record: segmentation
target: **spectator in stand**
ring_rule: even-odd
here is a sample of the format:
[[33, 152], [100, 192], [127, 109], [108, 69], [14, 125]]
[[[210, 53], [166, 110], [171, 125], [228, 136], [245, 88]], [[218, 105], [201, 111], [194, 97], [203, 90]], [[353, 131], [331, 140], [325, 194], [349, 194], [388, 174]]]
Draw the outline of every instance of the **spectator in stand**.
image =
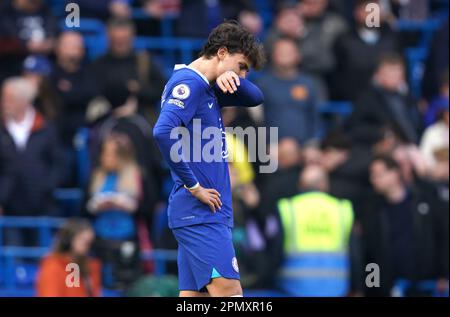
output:
[[[237, 252], [238, 259], [242, 265], [242, 283], [248, 288], [258, 288], [273, 287], [275, 277], [272, 273], [278, 268], [281, 257], [281, 251], [278, 244], [282, 238], [278, 217], [276, 213], [276, 200], [295, 191], [298, 174], [298, 166], [300, 158], [300, 153], [297, 142], [292, 139], [281, 140], [280, 149], [281, 158], [279, 164], [284, 171], [271, 174], [262, 185], [263, 194], [260, 192], [253, 181], [254, 177], [253, 169], [247, 159], [248, 155], [245, 147], [237, 137], [227, 135], [227, 142], [230, 158], [230, 170], [231, 186], [233, 197], [233, 206], [235, 221], [235, 227], [233, 231], [233, 237]], [[287, 183], [293, 182], [292, 189]]]
[[[181, 4], [181, 0], [135, 0], [133, 3], [133, 9], [139, 9], [147, 15], [145, 19], [134, 18], [136, 26], [136, 31], [138, 35], [143, 36], [161, 36], [164, 27], [162, 27], [162, 20], [167, 17], [172, 18], [178, 17], [180, 12]], [[171, 21], [167, 22], [172, 26], [175, 24]], [[173, 32], [171, 27], [169, 31]], [[165, 29], [166, 31], [169, 29]]]
[[412, 185], [416, 182], [423, 182], [427, 177], [427, 168], [426, 161], [417, 145], [409, 143], [405, 140], [402, 137], [395, 129], [388, 125], [382, 127], [377, 133], [378, 136], [376, 141], [370, 149], [360, 145], [363, 148], [377, 156], [390, 156], [394, 158], [399, 165], [401, 169], [403, 181], [408, 185]]
[[360, 206], [364, 197], [370, 188], [368, 181], [368, 175], [367, 171], [371, 158], [371, 151], [354, 145], [349, 138], [338, 132], [328, 134], [321, 144], [322, 152], [320, 160], [320, 165], [326, 170], [329, 175], [330, 186], [329, 190], [330, 194], [339, 199], [347, 199], [351, 201], [354, 207], [355, 214], [355, 218], [359, 220], [361, 210]]
[[437, 115], [441, 117], [439, 121], [428, 127], [423, 134], [420, 146], [421, 152], [427, 164], [427, 174], [432, 179], [440, 180], [448, 178], [449, 171], [449, 167], [445, 159], [438, 159], [442, 156], [441, 152], [448, 153], [449, 149], [449, 109], [448, 104], [442, 107], [440, 111], [436, 111]]
[[296, 44], [293, 40], [286, 38], [282, 38], [274, 41], [273, 51], [271, 55], [272, 61], [271, 69], [269, 69], [258, 78], [257, 83], [265, 95], [264, 114], [266, 125], [272, 127], [278, 127], [279, 138], [290, 137], [295, 138], [301, 145], [319, 138], [320, 122], [320, 117], [319, 108], [321, 101], [319, 93], [319, 89], [316, 81], [308, 75], [299, 72], [298, 67], [301, 60], [301, 55]]
[[[66, 222], [57, 234], [55, 244], [52, 252], [41, 261], [36, 282], [36, 295], [39, 297], [96, 297], [101, 296], [101, 265], [99, 261], [89, 256], [95, 235], [90, 223], [86, 220], [78, 219], [71, 219]], [[76, 269], [80, 273], [77, 281]], [[68, 281], [74, 285], [67, 284]], [[68, 267], [71, 271], [66, 271]]]
[[351, 30], [337, 39], [335, 49], [335, 56], [337, 63], [336, 69], [333, 73], [332, 78], [331, 93], [332, 99], [343, 100], [354, 100], [362, 90], [366, 89], [369, 85], [379, 59], [382, 54], [390, 52], [395, 52], [399, 50], [399, 45], [397, 36], [385, 21], [381, 20], [381, 26], [371, 28], [366, 25], [366, 18], [369, 13], [365, 7], [370, 3], [378, 3], [378, 0], [357, 0], [354, 9], [354, 14], [355, 24]]
[[58, 29], [56, 21], [47, 7], [44, 0], [13, 0], [0, 3], [0, 84], [3, 79], [12, 76], [16, 76], [20, 74], [23, 61], [27, 55], [36, 54], [48, 55], [53, 51], [54, 41]]
[[[439, 279], [438, 287], [441, 292], [448, 284], [448, 231], [448, 227], [445, 223], [448, 218], [448, 211], [444, 209], [434, 192], [419, 183], [407, 185], [403, 179], [401, 168], [394, 159], [384, 156], [379, 156], [374, 159], [370, 166], [370, 180], [373, 186], [374, 192], [366, 201], [363, 222], [363, 237], [365, 248], [364, 263], [377, 263], [382, 273], [379, 288], [366, 288], [366, 295], [385, 296], [390, 296], [392, 288], [398, 279], [406, 279], [413, 282], [430, 279]], [[409, 289], [409, 295], [420, 295], [419, 289]]]
[[80, 33], [73, 31], [64, 31], [59, 37], [55, 47], [56, 61], [54, 68], [49, 77], [52, 84], [53, 89], [56, 93], [57, 101], [57, 119], [58, 129], [65, 147], [69, 149], [73, 148], [73, 138], [79, 128], [86, 124], [86, 110], [89, 102], [97, 93], [94, 79], [92, 74], [83, 63], [85, 53], [85, 49], [82, 37]]
[[266, 174], [261, 178], [257, 184], [260, 191], [260, 203], [257, 211], [258, 227], [262, 237], [261, 241], [265, 246], [265, 250], [264, 254], [265, 258], [264, 263], [257, 267], [262, 271], [259, 275], [264, 286], [269, 287], [274, 287], [276, 280], [276, 276], [272, 273], [277, 270], [280, 264], [283, 250], [280, 246], [283, 238], [278, 211], [277, 204], [278, 200], [284, 197], [290, 197], [295, 195], [298, 191], [298, 176], [303, 167], [302, 154], [302, 150], [298, 142], [295, 138], [282, 138], [277, 145], [270, 148], [271, 156], [271, 160], [278, 160], [278, 169], [273, 174]]
[[149, 228], [152, 227], [153, 212], [159, 196], [159, 190], [163, 173], [161, 170], [161, 158], [160, 153], [153, 138], [151, 126], [143, 116], [137, 113], [137, 99], [135, 95], [131, 94], [127, 86], [119, 84], [116, 86], [111, 86], [105, 93], [105, 98], [110, 109], [104, 116], [94, 123], [90, 133], [90, 141], [91, 159], [95, 159], [101, 146], [101, 142], [111, 133], [115, 132], [126, 134], [131, 141], [136, 155], [137, 162], [142, 171], [143, 183], [143, 201], [139, 208], [146, 220]]
[[299, 13], [304, 18], [304, 25], [303, 36], [300, 42], [300, 46], [302, 54], [302, 69], [311, 74], [318, 76], [324, 80], [334, 70], [336, 62], [333, 49], [337, 38], [347, 32], [348, 27], [346, 21], [340, 16], [332, 12], [328, 12], [329, 0], [300, 0], [298, 6]]
[[297, 5], [295, 3], [287, 2], [282, 2], [278, 7], [271, 27], [268, 31], [264, 45], [266, 49], [269, 53], [273, 50], [274, 41], [282, 37], [287, 37], [293, 40], [299, 45], [301, 39], [304, 35], [305, 29], [305, 21], [301, 16], [298, 11]]
[[[104, 264], [103, 277], [104, 285], [110, 288], [122, 288], [134, 280], [139, 272], [138, 260], [139, 252], [136, 214], [142, 198], [142, 174], [135, 160], [133, 146], [127, 135], [114, 133], [107, 136], [102, 142], [98, 166], [93, 170], [87, 195], [88, 199], [86, 207], [92, 218], [97, 239], [96, 246], [96, 252]], [[121, 252], [125, 247], [127, 251]]]
[[52, 70], [52, 66], [49, 60], [44, 55], [30, 55], [24, 60], [23, 67], [22, 76], [30, 82], [34, 86], [37, 93], [34, 103], [35, 108], [44, 115], [47, 120], [56, 121], [56, 95], [48, 76]]
[[160, 99], [165, 83], [164, 77], [157, 65], [148, 53], [144, 52], [137, 53], [133, 49], [133, 45], [135, 30], [132, 21], [121, 19], [113, 19], [108, 22], [108, 32], [109, 48], [107, 53], [95, 61], [93, 65], [93, 73], [98, 85], [100, 94], [104, 94], [120, 85], [126, 85], [130, 91], [138, 97], [138, 107], [145, 113], [155, 110], [156, 105], [159, 104]]
[[380, 60], [374, 76], [372, 84], [362, 92], [355, 104], [355, 109], [349, 121], [350, 134], [355, 142], [373, 145], [379, 131], [384, 126], [389, 126], [393, 128], [398, 135], [407, 143], [414, 144], [418, 144], [420, 128], [421, 128], [419, 112], [415, 103], [409, 95], [405, 75], [405, 66], [402, 58], [396, 54], [385, 54]]
[[[293, 138], [281, 138], [278, 144], [278, 152], [277, 156], [278, 162], [278, 168], [276, 172], [271, 174], [267, 174], [263, 179], [260, 185], [261, 191], [261, 211], [264, 216], [274, 214], [276, 211], [276, 207], [277, 201], [283, 197], [289, 197], [295, 195], [297, 192], [298, 176], [303, 167], [302, 164], [302, 150], [297, 140]], [[274, 150], [272, 147], [271, 151]]]
[[350, 201], [338, 199], [328, 194], [329, 183], [326, 171], [318, 165], [304, 167], [299, 179], [299, 188], [301, 192], [291, 197], [283, 198], [277, 202], [283, 230], [284, 242], [282, 247], [284, 251], [284, 257], [279, 276], [281, 288], [290, 296], [346, 296], [350, 291], [350, 237], [353, 225], [353, 209]]
[[[443, 239], [447, 244], [446, 250], [449, 250], [448, 244], [449, 242], [449, 178], [449, 148], [447, 144], [447, 147], [439, 149], [434, 152], [435, 167], [428, 177], [432, 182], [431, 184], [435, 190], [440, 203], [442, 204], [442, 212], [444, 213], [444, 217], [442, 221], [444, 225], [444, 232], [446, 235]], [[447, 253], [446, 259], [448, 268], [448, 262], [449, 256]], [[447, 130], [448, 128], [448, 116], [447, 118]], [[448, 131], [446, 137], [448, 141]]]
[[107, 239], [126, 239], [133, 238], [136, 232], [133, 216], [132, 215], [137, 211], [142, 189], [141, 173], [135, 161], [131, 142], [127, 136], [115, 133], [106, 137], [102, 144], [98, 166], [92, 173], [89, 191], [89, 200], [87, 206], [88, 211], [95, 216], [94, 223], [94, 227], [98, 238]]
[[[229, 164], [233, 204], [233, 208], [235, 223], [232, 234], [234, 243], [236, 247], [236, 252], [240, 266], [240, 272], [242, 279], [242, 283], [247, 287], [254, 287], [259, 281], [258, 276], [262, 270], [258, 270], [260, 261], [255, 263], [255, 257], [262, 256], [264, 246], [261, 242], [262, 240], [256, 217], [257, 216], [256, 209], [259, 205], [260, 197], [259, 193], [252, 180], [253, 175], [250, 176], [251, 164], [247, 161], [239, 159]], [[235, 140], [232, 146], [234, 154], [241, 158], [241, 155], [246, 155], [245, 147], [239, 141]], [[230, 143], [227, 142], [228, 149], [231, 150]], [[247, 170], [243, 176], [240, 172]], [[240, 154], [235, 152], [241, 150]], [[231, 138], [227, 137], [227, 141]]]
[[185, 37], [206, 38], [212, 29], [224, 21], [232, 19], [237, 20], [253, 34], [258, 34], [262, 31], [263, 25], [261, 18], [254, 8], [253, 0], [217, 0], [213, 1], [207, 0], [184, 0], [181, 4], [181, 10], [178, 20], [177, 31], [177, 35]]
[[[273, 51], [274, 43], [281, 38], [287, 38], [295, 42], [302, 54], [301, 59], [296, 67], [300, 67], [302, 72], [307, 73], [315, 79], [320, 90], [320, 94], [321, 98], [326, 99], [328, 94], [325, 82], [325, 77], [321, 70], [318, 69], [317, 61], [312, 61], [311, 59], [329, 58], [330, 56], [326, 57], [327, 52], [325, 48], [321, 46], [320, 51], [315, 52], [315, 57], [311, 56], [311, 46], [323, 45], [330, 40], [328, 36], [323, 36], [323, 40], [314, 40], [309, 35], [306, 28], [305, 21], [299, 12], [298, 6], [293, 3], [288, 2], [286, 3], [283, 2], [279, 7], [278, 12], [275, 17], [275, 21], [266, 38], [265, 47], [269, 54]], [[304, 46], [308, 50], [306, 60], [303, 54]], [[329, 67], [320, 61], [319, 63], [324, 66]], [[317, 31], [321, 31], [318, 29], [314, 26]]]
[[[66, 174], [65, 157], [58, 140], [56, 131], [52, 123], [46, 120], [32, 105], [36, 92], [33, 86], [25, 79], [16, 77], [7, 79], [2, 86], [1, 105], [2, 122], [0, 128], [0, 166], [9, 171], [8, 181], [0, 186], [0, 205], [5, 215], [14, 216], [39, 216], [56, 214], [56, 210], [53, 198], [53, 191], [64, 182]], [[6, 242], [11, 244], [22, 245], [34, 243], [33, 239], [27, 239], [12, 229], [11, 234], [6, 235]]]

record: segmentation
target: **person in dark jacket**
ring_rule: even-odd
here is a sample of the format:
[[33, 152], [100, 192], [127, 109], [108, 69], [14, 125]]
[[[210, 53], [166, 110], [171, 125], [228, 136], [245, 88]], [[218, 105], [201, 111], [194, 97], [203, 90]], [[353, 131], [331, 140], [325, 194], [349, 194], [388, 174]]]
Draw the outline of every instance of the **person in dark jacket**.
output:
[[366, 10], [366, 5], [378, 2], [373, 0], [357, 0], [353, 11], [355, 22], [355, 26], [336, 40], [335, 50], [336, 68], [332, 75], [332, 85], [331, 87], [332, 99], [345, 100], [349, 100], [353, 101], [358, 95], [360, 91], [364, 90], [369, 84], [373, 74], [376, 68], [378, 59], [383, 53], [399, 51], [399, 43], [397, 34], [382, 20], [379, 27], [370, 28], [366, 26], [366, 20], [368, 13]]
[[378, 136], [380, 129], [384, 126], [390, 126], [407, 144], [417, 144], [419, 140], [419, 133], [421, 129], [420, 121], [420, 117], [415, 101], [409, 96], [405, 76], [405, 66], [402, 58], [396, 54], [385, 54], [380, 60], [371, 85], [365, 90], [361, 94], [356, 101], [354, 112], [348, 121], [350, 134], [354, 142], [361, 144], [374, 144]]
[[157, 64], [153, 60], [150, 55], [145, 52], [136, 53], [133, 49], [133, 45], [135, 30], [133, 23], [129, 20], [115, 18], [108, 21], [108, 32], [109, 48], [107, 53], [96, 60], [92, 66], [93, 75], [96, 81], [100, 94], [104, 94], [115, 87], [122, 85], [126, 85], [130, 91], [138, 97], [139, 104], [139, 108], [147, 112], [158, 104], [164, 88], [165, 79]]
[[6, 175], [0, 175], [1, 182], [0, 193], [0, 208], [5, 216], [38, 216], [54, 214], [56, 210], [52, 196], [53, 190], [61, 185], [65, 177], [65, 156], [59, 144], [55, 127], [33, 108], [32, 102], [36, 93], [30, 83], [22, 78], [16, 77], [5, 80], [2, 90], [1, 108], [2, 120], [0, 127], [0, 165], [4, 171], [8, 171]]
[[[380, 270], [380, 287], [365, 288], [366, 295], [373, 296], [389, 296], [396, 281], [404, 279], [414, 282], [433, 279], [438, 281], [438, 287], [442, 291], [444, 286], [448, 284], [448, 230], [446, 233], [445, 220], [449, 210], [444, 210], [436, 197], [435, 192], [422, 182], [417, 182], [412, 186], [405, 185], [398, 163], [388, 156], [376, 156], [372, 162], [370, 168], [370, 179], [373, 186], [374, 192], [366, 201], [363, 220], [363, 234], [365, 263], [376, 263]], [[420, 290], [413, 287], [407, 293], [411, 295], [423, 295]]]
[[0, 1], [0, 83], [7, 77], [19, 75], [21, 71], [22, 64], [27, 55], [36, 54], [49, 55], [52, 51], [55, 37], [58, 30], [57, 22], [44, 0], [14, 0], [10, 1]]
[[82, 63], [85, 56], [85, 48], [82, 35], [74, 31], [66, 31], [60, 34], [57, 42], [55, 51], [56, 57], [56, 62], [49, 78], [57, 97], [57, 117], [58, 129], [64, 146], [69, 148], [73, 147], [73, 138], [78, 129], [87, 123], [85, 121], [87, 107], [89, 102], [96, 94], [94, 79], [88, 68]]
[[321, 164], [329, 174], [330, 188], [330, 194], [339, 199], [347, 199], [351, 201], [353, 206], [356, 220], [360, 219], [360, 206], [363, 198], [370, 189], [370, 185], [368, 181], [368, 167], [372, 158], [370, 149], [363, 147], [354, 145], [349, 138], [339, 132], [334, 132], [328, 134], [321, 144], [322, 152], [320, 160]]

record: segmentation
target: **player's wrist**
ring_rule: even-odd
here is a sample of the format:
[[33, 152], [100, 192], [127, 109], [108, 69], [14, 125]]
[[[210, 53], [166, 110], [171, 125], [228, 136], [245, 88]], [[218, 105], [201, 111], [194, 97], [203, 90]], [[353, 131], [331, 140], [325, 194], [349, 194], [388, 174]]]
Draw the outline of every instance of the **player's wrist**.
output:
[[187, 190], [191, 191], [196, 189], [200, 187], [200, 185], [198, 181], [194, 186], [189, 187], [185, 185], [184, 186]]

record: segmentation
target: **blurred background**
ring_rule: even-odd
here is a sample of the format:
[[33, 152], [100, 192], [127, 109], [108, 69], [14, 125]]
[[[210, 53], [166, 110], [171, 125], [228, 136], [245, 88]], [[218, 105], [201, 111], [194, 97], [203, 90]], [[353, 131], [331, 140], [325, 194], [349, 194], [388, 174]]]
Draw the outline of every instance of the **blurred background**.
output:
[[[162, 91], [176, 63], [189, 63], [196, 58], [211, 29], [227, 19], [236, 19], [263, 42], [269, 61], [263, 70], [249, 75], [265, 94], [265, 103], [253, 109], [224, 108], [223, 120], [228, 127], [279, 127], [279, 148], [271, 148], [271, 155], [278, 155], [279, 169], [273, 174], [258, 174], [260, 162], [239, 161], [230, 164], [235, 222], [233, 234], [245, 296], [448, 296], [449, 224], [449, 157], [448, 0], [306, 0], [286, 1], [264, 0], [76, 0], [0, 0], [0, 296], [177, 296], [176, 242], [167, 226], [166, 202], [172, 186], [171, 176], [154, 143], [151, 130], [158, 116]], [[231, 155], [247, 157], [246, 142], [230, 135], [226, 136]], [[66, 22], [68, 2], [77, 3], [80, 8], [80, 27], [70, 28]], [[80, 287], [66, 287], [67, 265], [75, 262], [80, 269]], [[380, 26], [367, 27], [367, 6], [374, 3], [380, 7]]]

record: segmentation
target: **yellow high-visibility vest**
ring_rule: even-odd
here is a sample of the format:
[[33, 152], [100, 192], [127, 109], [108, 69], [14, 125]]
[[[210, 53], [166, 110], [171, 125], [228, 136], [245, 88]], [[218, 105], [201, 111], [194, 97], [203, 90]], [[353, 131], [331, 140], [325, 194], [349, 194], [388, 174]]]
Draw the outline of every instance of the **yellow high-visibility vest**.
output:
[[292, 255], [306, 252], [309, 253], [321, 252], [332, 253], [346, 253], [348, 249], [348, 242], [353, 222], [353, 209], [350, 201], [342, 199], [338, 199], [326, 193], [318, 192], [310, 192], [297, 195], [291, 198], [284, 198], [278, 201], [278, 206], [282, 224], [284, 231], [284, 248], [286, 255]]
[[229, 133], [226, 133], [226, 142], [229, 155], [229, 159], [230, 165], [233, 165], [237, 169], [238, 173], [238, 178], [237, 180], [239, 184], [247, 184], [253, 181], [255, 176], [254, 173], [246, 146], [242, 141], [235, 136]]

